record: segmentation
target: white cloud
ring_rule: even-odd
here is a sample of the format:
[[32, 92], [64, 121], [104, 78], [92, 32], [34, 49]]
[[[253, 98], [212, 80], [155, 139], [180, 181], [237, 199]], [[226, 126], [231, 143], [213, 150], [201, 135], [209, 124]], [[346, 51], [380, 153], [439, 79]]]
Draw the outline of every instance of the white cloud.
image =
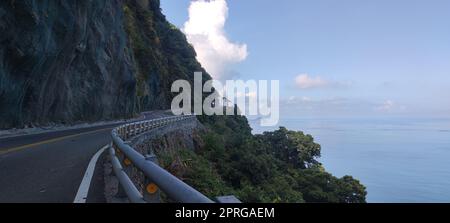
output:
[[387, 100], [377, 106], [376, 107], [375, 109], [378, 111], [385, 112], [401, 111], [405, 111], [406, 110], [406, 106], [402, 105], [400, 105], [392, 100]]
[[293, 96], [281, 100], [280, 105], [280, 110], [282, 114], [288, 117], [311, 116], [346, 116], [351, 115], [356, 113], [354, 112], [364, 113], [365, 107], [368, 107], [365, 102], [360, 101], [352, 99], [335, 97], [325, 98], [313, 98], [305, 96]]
[[390, 111], [394, 108], [395, 104], [392, 100], [387, 100], [385, 101], [380, 105], [376, 108], [377, 110], [382, 111]]
[[296, 86], [302, 89], [306, 89], [317, 88], [325, 87], [330, 85], [330, 82], [325, 80], [320, 77], [311, 77], [307, 74], [300, 74], [295, 78], [295, 82]]
[[291, 98], [290, 96], [286, 102], [286, 104], [296, 104], [301, 103], [312, 102], [313, 100], [309, 97], [304, 96], [302, 97], [291, 96]]
[[224, 28], [228, 15], [228, 8], [226, 0], [198, 0], [196, 1], [192, 1], [189, 8], [189, 19], [184, 25], [183, 31], [186, 35], [188, 40], [194, 47], [197, 53], [197, 58], [204, 68], [216, 79], [221, 79], [226, 76], [228, 67], [233, 64], [240, 62], [246, 59], [248, 55], [247, 46], [246, 44], [240, 44], [232, 43], [226, 36]]
[[322, 98], [302, 96], [291, 96], [280, 101], [280, 110], [282, 114], [287, 117], [297, 117], [301, 116], [310, 117], [355, 117], [359, 116], [363, 117], [367, 117], [371, 115], [383, 114], [373, 108], [381, 105], [371, 101], [357, 98], [333, 97], [328, 97]]
[[332, 97], [324, 97], [326, 98], [318, 97], [295, 96], [291, 96], [280, 100], [280, 110], [282, 115], [288, 117], [298, 117], [302, 116], [321, 117], [319, 116], [328, 117], [364, 117], [379, 116], [395, 114], [407, 114], [410, 112], [410, 108], [397, 102], [392, 100], [374, 101], [366, 99], [358, 98]]
[[342, 82], [330, 80], [323, 79], [323, 78], [318, 76], [314, 77], [313, 77], [308, 74], [301, 74], [295, 77], [295, 84], [298, 88], [303, 89], [327, 88], [331, 88], [344, 89], [353, 85], [353, 83], [348, 81], [346, 82]]

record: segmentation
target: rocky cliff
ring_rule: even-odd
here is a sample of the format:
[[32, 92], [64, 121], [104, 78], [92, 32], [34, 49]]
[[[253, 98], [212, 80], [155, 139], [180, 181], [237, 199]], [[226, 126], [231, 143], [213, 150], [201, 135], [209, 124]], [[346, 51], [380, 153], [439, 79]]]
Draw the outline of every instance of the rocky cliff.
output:
[[167, 22], [160, 9], [159, 0], [88, 0], [84, 1], [72, 0], [2, 0], [0, 4], [0, 78], [0, 128], [5, 128], [44, 125], [52, 122], [59, 123], [72, 123], [78, 121], [93, 121], [129, 117], [145, 110], [169, 108], [171, 99], [170, 85], [174, 80], [181, 79], [193, 80], [193, 71], [204, 71], [195, 59], [195, 51], [187, 42], [185, 37], [178, 29]]

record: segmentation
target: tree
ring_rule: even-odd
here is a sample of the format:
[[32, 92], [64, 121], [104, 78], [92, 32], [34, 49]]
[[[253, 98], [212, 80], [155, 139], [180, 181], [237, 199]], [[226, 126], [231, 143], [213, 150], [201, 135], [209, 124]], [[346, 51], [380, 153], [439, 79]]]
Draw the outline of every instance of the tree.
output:
[[295, 166], [297, 168], [304, 169], [312, 166], [319, 163], [316, 159], [320, 157], [321, 153], [321, 147], [319, 144], [315, 143], [313, 137], [310, 135], [306, 135], [302, 132], [298, 131], [289, 131], [284, 127], [280, 127], [280, 129], [276, 131], [272, 132], [266, 132], [261, 135], [258, 135], [257, 138], [261, 140], [268, 145], [267, 149], [270, 153], [275, 155], [275, 157]]

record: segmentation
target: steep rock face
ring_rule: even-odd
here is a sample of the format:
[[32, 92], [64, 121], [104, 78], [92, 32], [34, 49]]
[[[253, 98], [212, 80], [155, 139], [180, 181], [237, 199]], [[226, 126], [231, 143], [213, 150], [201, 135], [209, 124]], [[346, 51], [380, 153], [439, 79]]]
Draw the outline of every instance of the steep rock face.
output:
[[93, 121], [129, 117], [145, 110], [169, 108], [171, 99], [170, 86], [173, 81], [179, 79], [191, 80], [194, 71], [204, 71], [195, 59], [195, 52], [181, 32], [166, 21], [160, 10], [159, 0], [87, 0], [83, 1], [73, 0], [19, 0], [2, 0], [0, 6], [0, 128], [22, 127], [32, 125], [45, 125], [51, 122], [70, 123], [77, 121]]
[[134, 111], [135, 80], [131, 60], [131, 55], [127, 50], [127, 37], [122, 25], [123, 14], [120, 0], [64, 1], [38, 1], [28, 0], [14, 1], [0, 1], [0, 30], [2, 34], [0, 38], [0, 104], [1, 122], [0, 127], [18, 126], [31, 123], [44, 124], [52, 121], [59, 122], [69, 122], [81, 120], [96, 120], [131, 115]]

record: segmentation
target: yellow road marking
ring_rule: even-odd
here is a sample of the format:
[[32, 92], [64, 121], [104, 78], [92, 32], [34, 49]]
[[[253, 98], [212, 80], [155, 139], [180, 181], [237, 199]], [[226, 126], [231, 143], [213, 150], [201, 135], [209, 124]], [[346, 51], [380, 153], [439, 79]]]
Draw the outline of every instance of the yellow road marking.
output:
[[2, 151], [0, 151], [0, 155], [4, 155], [13, 152], [15, 152], [31, 147], [42, 145], [59, 141], [84, 135], [104, 131], [113, 128], [103, 128], [105, 129], [101, 129], [88, 132], [80, 133], [72, 135], [64, 136], [56, 138], [43, 141], [26, 145], [21, 146], [17, 147], [10, 148]]

